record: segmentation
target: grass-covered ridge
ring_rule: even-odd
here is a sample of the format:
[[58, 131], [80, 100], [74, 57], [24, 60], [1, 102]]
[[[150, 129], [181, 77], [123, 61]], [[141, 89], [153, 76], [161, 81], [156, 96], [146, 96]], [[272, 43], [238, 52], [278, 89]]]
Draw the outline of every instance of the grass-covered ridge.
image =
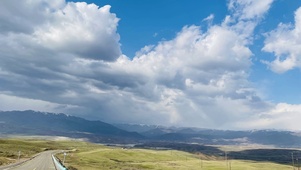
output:
[[[76, 148], [85, 147], [86, 143], [85, 142], [75, 141], [68, 140], [68, 141], [45, 140], [41, 139], [18, 138], [8, 138], [10, 139], [4, 138], [6, 139], [0, 139], [0, 166], [3, 165], [16, 162], [17, 162], [19, 157], [20, 159], [20, 160], [29, 158], [43, 151], [50, 150], [70, 150]], [[20, 158], [19, 156], [19, 150], [20, 151]]]
[[[18, 151], [21, 151], [21, 159], [28, 158], [40, 152], [47, 150], [69, 150], [69, 151], [66, 157], [65, 164], [69, 170], [100, 170], [98, 169], [107, 170], [111, 169], [122, 170], [132, 170], [151, 169], [172, 170], [176, 169], [183, 170], [198, 170], [202, 169], [207, 170], [226, 170], [228, 169], [237, 170], [245, 169], [250, 170], [290, 170], [293, 168], [288, 165], [284, 165], [268, 162], [263, 162], [240, 160], [230, 160], [226, 161], [221, 158], [207, 156], [200, 153], [198, 154], [194, 154], [182, 151], [170, 150], [131, 149], [125, 149], [118, 147], [110, 147], [86, 142], [67, 140], [63, 141], [32, 139], [0, 139], [0, 161], [2, 165], [16, 161], [18, 158]], [[63, 160], [64, 155], [59, 153], [58, 157]]]
[[[252, 170], [291, 170], [293, 167], [286, 165], [282, 165], [274, 163], [264, 162], [243, 161], [233, 160], [218, 160], [213, 158], [208, 160], [201, 159], [202, 156], [180, 151], [170, 150], [161, 151], [159, 150], [131, 149], [113, 148], [105, 147], [101, 146], [100, 148], [91, 150], [87, 150], [83, 151], [79, 150], [75, 152], [70, 153], [67, 156], [65, 163], [66, 163], [67, 167], [72, 167], [75, 169], [96, 170], [100, 169], [107, 170], [111, 169], [124, 170], [158, 169], [165, 170], [175, 170], [173, 169], [182, 170], [198, 170], [202, 169], [211, 170], [225, 170], [230, 168], [230, 165], [232, 170], [239, 170], [243, 169]], [[60, 155], [60, 158], [63, 159], [63, 155]]]

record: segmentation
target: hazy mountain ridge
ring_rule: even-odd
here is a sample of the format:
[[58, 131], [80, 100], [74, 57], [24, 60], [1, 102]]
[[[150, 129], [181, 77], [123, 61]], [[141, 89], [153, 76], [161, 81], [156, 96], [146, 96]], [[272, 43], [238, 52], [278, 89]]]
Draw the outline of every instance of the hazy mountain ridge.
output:
[[143, 139], [143, 136], [135, 132], [128, 132], [124, 130], [118, 128], [110, 124], [99, 121], [92, 121], [86, 120], [82, 118], [67, 115], [63, 114], [46, 113], [31, 111], [9, 111], [5, 112], [1, 111], [0, 114], [0, 122], [2, 122], [0, 125], [0, 133], [5, 134], [15, 134], [38, 135], [60, 135], [69, 137], [80, 138], [86, 138], [92, 141], [100, 142], [107, 139], [114, 138], [117, 140], [125, 139], [123, 140], [132, 139]]
[[[301, 138], [300, 133], [282, 130], [256, 130], [242, 131], [222, 130], [206, 129], [202, 128], [198, 128], [190, 127], [192, 128], [182, 127], [173, 127], [151, 126], [147, 126], [154, 128], [143, 131], [141, 129], [145, 129], [145, 125], [139, 127], [139, 125], [123, 125], [125, 130], [130, 130], [133, 132], [139, 132], [143, 135], [149, 138], [149, 140], [157, 141], [182, 142], [190, 143], [209, 144], [218, 145], [222, 144], [231, 145], [235, 144], [242, 145], [255, 144], [268, 145], [272, 145], [280, 147], [297, 147], [301, 146]], [[134, 131], [134, 127], [138, 129]]]
[[247, 145], [251, 144], [270, 145], [281, 147], [297, 147], [301, 146], [301, 137], [299, 132], [282, 131], [272, 130], [261, 130], [239, 131], [224, 130], [202, 129], [204, 128], [167, 127], [152, 125], [126, 124], [117, 124], [113, 125], [99, 121], [91, 121], [78, 117], [62, 114], [46, 113], [31, 111], [0, 111], [0, 135], [23, 135], [34, 135], [57, 136], [63, 136], [75, 138], [85, 138], [93, 142], [114, 143], [129, 143], [160, 142], [193, 143], [208, 145]]

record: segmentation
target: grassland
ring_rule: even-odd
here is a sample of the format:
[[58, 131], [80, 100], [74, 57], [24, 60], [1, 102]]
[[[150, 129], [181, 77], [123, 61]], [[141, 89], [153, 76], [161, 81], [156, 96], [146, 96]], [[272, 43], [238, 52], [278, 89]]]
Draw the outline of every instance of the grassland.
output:
[[[115, 147], [108, 147], [100, 145], [96, 145], [90, 146], [90, 145], [85, 148], [79, 149], [77, 151], [69, 153], [66, 158], [65, 165], [71, 169], [76, 169], [95, 170], [99, 169], [108, 170], [114, 169], [119, 170], [134, 170], [147, 169], [170, 170], [201, 170], [199, 169], [208, 170], [242, 170], [240, 169], [249, 170], [291, 170], [292, 166], [278, 164], [269, 162], [262, 162], [238, 160], [230, 160], [226, 161], [220, 158], [212, 157], [200, 154], [198, 155], [180, 151], [172, 150], [158, 150], [136, 149], [126, 149]], [[61, 161], [63, 158], [63, 154], [59, 155]]]
[[[18, 158], [22, 159], [26, 159], [31, 157], [40, 152], [48, 150], [59, 150], [61, 149], [68, 150], [81, 147], [85, 147], [86, 143], [82, 142], [74, 141], [65, 141], [43, 140], [32, 139], [22, 138], [17, 138], [13, 139], [9, 138], [11, 139], [0, 139], [0, 166], [4, 165], [18, 161]], [[20, 158], [19, 155], [19, 150], [20, 152]]]
[[[83, 142], [75, 141], [53, 141], [49, 140], [23, 139], [0, 139], [0, 161], [2, 165], [16, 161], [18, 157], [18, 151], [21, 151], [21, 158], [27, 158], [45, 150], [56, 150], [58, 149], [71, 150], [66, 157], [65, 164], [69, 170], [100, 170], [98, 169], [106, 170], [110, 170], [114, 169], [119, 170], [134, 170], [147, 169], [170, 170], [178, 169], [181, 170], [227, 170], [229, 169], [234, 170], [242, 170], [240, 169], [249, 170], [291, 170], [292, 166], [290, 166], [267, 162], [244, 161], [236, 160], [230, 160], [226, 161], [214, 157], [210, 157], [200, 154], [198, 155], [180, 151], [170, 150], [158, 150], [136, 149], [124, 149], [116, 147], [111, 147]], [[62, 153], [57, 156], [62, 160], [64, 156]]]
[[[168, 170], [198, 170], [202, 169], [207, 170], [228, 170], [226, 169], [239, 170], [243, 169], [246, 170], [290, 170], [293, 168], [290, 166], [282, 165], [273, 163], [265, 162], [260, 162], [243, 161], [231, 160], [227, 161], [221, 160], [209, 160], [206, 157], [204, 160], [200, 159], [201, 155], [197, 156], [198, 155], [190, 154], [185, 152], [177, 151], [159, 151], [139, 149], [129, 149], [127, 150], [119, 148], [112, 148], [102, 147], [102, 148], [90, 150], [82, 151], [77, 151], [68, 155], [65, 162], [67, 166], [72, 167], [76, 169], [95, 170], [100, 169], [107, 170], [111, 169], [124, 170], [153, 169]], [[59, 158], [63, 159], [62, 154]]]

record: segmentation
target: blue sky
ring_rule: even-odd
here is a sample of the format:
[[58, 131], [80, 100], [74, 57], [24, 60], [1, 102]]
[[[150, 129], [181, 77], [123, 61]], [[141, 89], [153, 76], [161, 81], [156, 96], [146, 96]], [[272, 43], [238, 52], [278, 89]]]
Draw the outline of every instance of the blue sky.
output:
[[[222, 22], [227, 14], [227, 1], [214, 0], [208, 1], [199, 1], [195, 0], [181, 1], [168, 0], [162, 1], [161, 0], [145, 1], [121, 2], [117, 0], [107, 0], [105, 1], [86, 1], [84, 2], [97, 4], [98, 6], [111, 5], [111, 12], [115, 13], [120, 20], [118, 28], [118, 32], [121, 37], [120, 43], [122, 44], [121, 49], [124, 54], [131, 58], [142, 48], [146, 45], [156, 44], [163, 40], [169, 40], [175, 37], [178, 32], [186, 25], [199, 25], [203, 31], [207, 29], [208, 23], [204, 19], [213, 13], [214, 19], [211, 24], [218, 24]], [[251, 72], [250, 79], [266, 92], [266, 99], [275, 102], [287, 102], [291, 104], [296, 104], [301, 103], [301, 91], [297, 89], [301, 86], [300, 70], [293, 70], [287, 73], [280, 74], [276, 74], [267, 69], [266, 65], [262, 64], [259, 60], [264, 59], [269, 59], [273, 54], [262, 53], [261, 48], [263, 47], [264, 33], [274, 29], [280, 23], [294, 23], [294, 13], [301, 5], [301, 1], [291, 1], [279, 0], [274, 2], [261, 23], [257, 26], [255, 34], [258, 38], [251, 47], [254, 54], [254, 58], [252, 58], [254, 64]], [[288, 82], [291, 82], [288, 89]]]
[[301, 77], [300, 70], [296, 69], [280, 74], [276, 74], [267, 68], [267, 66], [258, 61], [262, 59], [271, 60], [273, 59], [273, 54], [269, 53], [262, 52], [263, 43], [264, 39], [264, 33], [268, 32], [274, 29], [280, 23], [294, 23], [294, 13], [301, 5], [301, 1], [290, 1], [278, 0], [273, 3], [269, 11], [266, 15], [264, 20], [259, 24], [255, 34], [262, 37], [255, 41], [253, 47], [251, 47], [254, 54], [252, 73], [250, 79], [259, 86], [263, 86], [264, 89], [267, 94], [267, 99], [276, 102], [285, 102], [293, 104], [297, 104], [301, 103], [301, 91], [297, 89], [301, 86]]
[[123, 53], [130, 57], [134, 56], [136, 52], [146, 45], [155, 44], [162, 40], [169, 40], [175, 37], [177, 32], [181, 30], [184, 25], [204, 25], [204, 30], [207, 23], [202, 21], [205, 18], [212, 14], [216, 15], [214, 22], [221, 22], [224, 18], [227, 12], [227, 6], [225, 2], [220, 0], [202, 1], [193, 0], [183, 1], [164, 0], [164, 1], [157, 0], [149, 1], [135, 1], [135, 0], [124, 2], [116, 0], [105, 0], [103, 1], [85, 1], [85, 2], [98, 4], [98, 6], [111, 5], [111, 12], [115, 13], [120, 20], [118, 28], [118, 32], [121, 36], [120, 42]]
[[301, 119], [301, 70], [301, 1], [273, 0], [210, 0], [205, 1], [191, 0], [183, 1], [167, 0], [137, 1], [104, 0], [94, 1], [37, 0], [33, 1], [4, 0], [0, 2], [0, 110], [33, 110], [51, 112], [61, 112], [90, 119], [95, 119], [113, 123], [135, 123], [227, 129], [264, 129], [269, 128], [297, 130], [301, 128], [297, 120]]

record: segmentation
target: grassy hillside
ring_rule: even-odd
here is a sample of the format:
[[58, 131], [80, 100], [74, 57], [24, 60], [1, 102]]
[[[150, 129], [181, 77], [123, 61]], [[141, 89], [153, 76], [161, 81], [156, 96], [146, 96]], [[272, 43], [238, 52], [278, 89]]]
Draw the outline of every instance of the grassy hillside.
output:
[[[18, 158], [18, 151], [21, 151], [21, 158], [28, 158], [42, 151], [51, 149], [58, 150], [56, 149], [73, 150], [66, 155], [65, 165], [71, 170], [79, 169], [77, 170], [96, 170], [100, 169], [105, 170], [110, 170], [114, 169], [119, 170], [134, 170], [149, 169], [172, 170], [176, 169], [183, 170], [198, 170], [202, 169], [207, 170], [229, 170], [231, 165], [231, 170], [242, 170], [240, 169], [249, 170], [292, 170], [291, 166], [277, 164], [275, 163], [238, 160], [232, 160], [226, 161], [219, 158], [202, 155], [191, 154], [183, 151], [167, 150], [128, 149], [124, 149], [116, 147], [109, 147], [101, 145], [76, 141], [58, 141], [30, 139], [0, 139], [0, 163], [1, 165], [16, 161]], [[57, 156], [63, 161], [63, 153]]]
[[47, 140], [27, 139], [0, 139], [0, 166], [4, 165], [18, 161], [19, 153], [20, 150], [20, 159], [24, 159], [29, 158], [35, 155], [36, 154], [46, 150], [71, 149], [77, 148], [86, 147], [87, 144], [83, 142], [75, 141], [55, 141]]
[[[80, 149], [75, 152], [72, 152], [67, 155], [65, 163], [68, 168], [73, 169], [98, 170], [98, 169], [109, 170], [113, 169], [120, 170], [136, 170], [147, 169], [170, 170], [178, 169], [179, 170], [198, 170], [202, 169], [207, 170], [242, 170], [240, 169], [249, 170], [290, 170], [293, 168], [290, 166], [267, 162], [261, 162], [237, 160], [232, 160], [226, 161], [220, 158], [191, 154], [186, 152], [171, 150], [164, 150], [130, 149], [125, 149], [113, 147], [107, 147], [99, 145], [97, 146], [90, 147]], [[60, 159], [63, 159], [63, 154], [59, 155]]]

